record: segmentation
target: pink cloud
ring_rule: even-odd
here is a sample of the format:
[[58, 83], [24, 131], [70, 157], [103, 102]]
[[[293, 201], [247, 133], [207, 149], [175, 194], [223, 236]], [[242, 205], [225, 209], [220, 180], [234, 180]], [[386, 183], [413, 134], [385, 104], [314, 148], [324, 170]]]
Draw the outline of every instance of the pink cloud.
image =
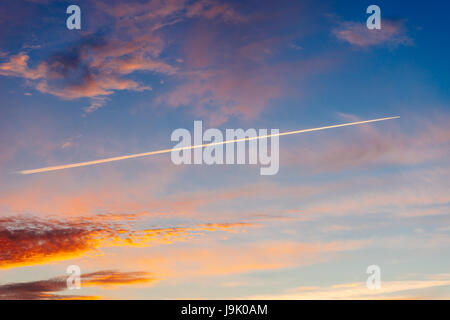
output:
[[[344, 132], [338, 136], [332, 136], [326, 139], [321, 139], [319, 143], [310, 144], [304, 143], [284, 149], [280, 157], [281, 163], [286, 165], [305, 166], [317, 172], [324, 171], [334, 171], [357, 167], [394, 164], [417, 164], [441, 160], [447, 158], [450, 142], [450, 130], [447, 126], [449, 115], [441, 114], [436, 117], [428, 119], [419, 118], [409, 114], [408, 122], [421, 130], [413, 132], [407, 132], [394, 123], [384, 124], [382, 129], [375, 125], [366, 125], [352, 129], [353, 133]], [[349, 116], [349, 121], [358, 121], [359, 119]]]
[[130, 2], [113, 4], [105, 2], [97, 2], [95, 6], [99, 10], [107, 14], [115, 20], [114, 32], [104, 37], [97, 37], [90, 34], [82, 36], [81, 40], [77, 43], [57, 52], [44, 61], [38, 62], [36, 67], [32, 68], [29, 64], [30, 56], [24, 52], [9, 56], [7, 61], [0, 64], [0, 75], [20, 77], [28, 80], [38, 91], [66, 99], [92, 98], [91, 104], [84, 109], [87, 114], [104, 106], [107, 101], [106, 96], [110, 96], [116, 91], [126, 90], [137, 91], [151, 90], [150, 86], [138, 82], [124, 77], [138, 71], [156, 72], [167, 75], [175, 75], [178, 69], [165, 61], [160, 56], [167, 45], [167, 39], [161, 34], [156, 32], [162, 27], [176, 23], [180, 21], [193, 18], [227, 22], [239, 22], [244, 20], [243, 16], [238, 13], [232, 4], [209, 0], [203, 0], [192, 4], [184, 0], [154, 0], [143, 3], [139, 2]]
[[345, 22], [333, 30], [333, 34], [338, 38], [358, 47], [367, 47], [384, 44], [397, 46], [398, 45], [411, 45], [412, 41], [406, 34], [406, 29], [403, 23], [395, 21], [391, 21], [384, 19], [382, 23], [381, 29], [369, 30], [365, 24], [366, 23], [349, 22]]
[[234, 117], [238, 117], [246, 121], [256, 118], [271, 106], [272, 102], [286, 94], [298, 81], [312, 74], [323, 72], [329, 68], [335, 58], [321, 55], [313, 58], [282, 63], [272, 61], [281, 47], [289, 43], [286, 38], [273, 36], [266, 38], [250, 33], [237, 38], [235, 34], [225, 33], [212, 25], [201, 23], [190, 31], [186, 38], [183, 50], [183, 64], [177, 75], [181, 83], [172, 90], [158, 98], [158, 102], [173, 107], [190, 107], [194, 115], [205, 120], [211, 125], [219, 125]]
[[29, 56], [25, 52], [20, 52], [19, 54], [13, 55], [9, 57], [8, 61], [0, 64], [0, 75], [9, 76], [21, 77], [32, 80], [39, 79], [45, 76], [47, 69], [46, 64], [40, 64], [37, 68], [33, 69], [29, 68], [28, 65]]
[[277, 85], [266, 80], [257, 77], [257, 75], [252, 75], [223, 70], [215, 72], [206, 72], [202, 74], [188, 75], [185, 83], [179, 86], [172, 92], [163, 98], [169, 105], [174, 107], [187, 106], [192, 106], [195, 114], [199, 117], [207, 120], [210, 125], [219, 125], [227, 121], [230, 116], [242, 116], [245, 121], [260, 114], [267, 107], [270, 100], [281, 95], [281, 88]]

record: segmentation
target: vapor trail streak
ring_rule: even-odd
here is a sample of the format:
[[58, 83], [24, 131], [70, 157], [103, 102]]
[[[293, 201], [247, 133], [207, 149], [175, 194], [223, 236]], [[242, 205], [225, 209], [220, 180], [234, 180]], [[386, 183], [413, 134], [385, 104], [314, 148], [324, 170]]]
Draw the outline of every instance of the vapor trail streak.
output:
[[254, 140], [267, 138], [275, 136], [282, 136], [316, 131], [342, 127], [363, 124], [400, 118], [400, 116], [389, 117], [355, 122], [341, 124], [307, 129], [285, 132], [274, 134], [269, 134], [260, 136], [237, 139], [198, 145], [166, 149], [148, 152], [129, 155], [115, 157], [83, 162], [64, 165], [47, 167], [35, 169], [18, 171], [17, 173], [25, 175], [60, 170], [78, 167], [87, 166], [123, 160], [159, 154], [168, 153], [174, 151], [178, 151], [192, 149], [237, 142]]

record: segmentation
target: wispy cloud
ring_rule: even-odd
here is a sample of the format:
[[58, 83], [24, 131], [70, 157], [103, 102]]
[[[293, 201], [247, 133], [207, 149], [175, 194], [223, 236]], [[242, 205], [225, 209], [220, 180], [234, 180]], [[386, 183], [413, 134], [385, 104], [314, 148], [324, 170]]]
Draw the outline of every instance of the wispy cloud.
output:
[[[61, 276], [45, 280], [17, 283], [13, 283], [0, 285], [0, 299], [13, 300], [17, 299], [22, 300], [50, 300], [73, 299], [98, 299], [101, 297], [92, 296], [74, 295], [61, 293], [67, 290], [67, 276]], [[105, 270], [81, 275], [81, 287], [110, 287], [143, 284], [147, 284], [156, 281], [148, 272], [123, 272], [111, 270]]]
[[[365, 166], [396, 165], [411, 165], [442, 160], [447, 157], [450, 143], [450, 131], [447, 124], [449, 117], [448, 113], [442, 112], [434, 116], [426, 118], [416, 115], [407, 115], [408, 122], [421, 130], [411, 132], [400, 122], [387, 124], [383, 130], [370, 125], [357, 128], [358, 134], [343, 133], [337, 137], [329, 137], [313, 143], [306, 141], [282, 150], [281, 161], [287, 165], [299, 165], [306, 166], [317, 172], [323, 171], [327, 172], [334, 171], [340, 171], [345, 169]], [[345, 114], [346, 119], [355, 121], [359, 118]]]
[[392, 46], [405, 45], [411, 45], [413, 42], [411, 38], [406, 35], [406, 28], [403, 22], [384, 19], [382, 23], [381, 29], [377, 29], [369, 30], [365, 24], [366, 23], [354, 22], [344, 22], [332, 31], [337, 38], [347, 42], [355, 46], [363, 48], [380, 45], [388, 45]]
[[425, 280], [421, 281], [383, 281], [380, 289], [376, 290], [369, 290], [364, 283], [350, 283], [340, 284], [328, 287], [322, 287], [302, 288], [292, 289], [288, 292], [277, 295], [263, 296], [254, 296], [248, 298], [252, 299], [279, 299], [298, 300], [304, 299], [308, 300], [315, 299], [323, 300], [350, 299], [411, 299], [425, 299], [428, 297], [422, 294], [420, 290], [425, 289], [443, 286], [450, 286], [450, 280]]
[[0, 75], [9, 76], [22, 77], [26, 79], [36, 80], [44, 77], [47, 71], [47, 64], [40, 64], [36, 69], [32, 69], [28, 66], [29, 56], [25, 52], [21, 52], [15, 55], [9, 56], [7, 61], [0, 64]]
[[[151, 255], [145, 256], [138, 254], [129, 254], [128, 259], [141, 268], [150, 268], [155, 275], [163, 281], [170, 281], [174, 280], [186, 282], [213, 277], [231, 275], [240, 275], [262, 271], [279, 270], [328, 262], [341, 254], [361, 249], [368, 245], [370, 241], [360, 240], [322, 242], [268, 241], [263, 240], [256, 242], [248, 242], [237, 245], [230, 243], [205, 242], [190, 246], [179, 247], [173, 246], [168, 247], [163, 250], [153, 250]], [[109, 263], [120, 263], [117, 259], [111, 257]], [[177, 264], [173, 263], [173, 256], [177, 257]]]

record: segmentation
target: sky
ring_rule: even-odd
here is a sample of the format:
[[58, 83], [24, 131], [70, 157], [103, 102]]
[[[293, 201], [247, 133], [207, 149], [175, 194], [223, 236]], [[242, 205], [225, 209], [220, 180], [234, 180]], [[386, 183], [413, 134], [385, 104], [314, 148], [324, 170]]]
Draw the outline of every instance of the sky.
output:
[[[434, 1], [428, 7], [417, 1], [277, 1], [163, 0], [99, 1], [3, 0], [0, 9], [0, 299], [450, 299], [450, 97], [448, 87], [450, 79], [448, 1]], [[168, 153], [89, 166], [25, 175], [19, 171], [173, 148], [172, 132], [180, 127], [192, 131], [195, 119], [203, 121], [203, 128], [278, 129], [282, 132], [395, 116], [399, 119], [279, 137], [279, 172], [274, 175], [260, 175], [259, 165], [175, 165]], [[367, 6], [374, 4], [381, 8], [381, 30], [366, 28]], [[68, 30], [66, 8], [74, 3], [81, 8], [81, 29]], [[81, 288], [69, 290], [66, 269], [73, 264], [81, 269]], [[366, 285], [368, 265], [379, 266], [381, 289], [370, 290]]]

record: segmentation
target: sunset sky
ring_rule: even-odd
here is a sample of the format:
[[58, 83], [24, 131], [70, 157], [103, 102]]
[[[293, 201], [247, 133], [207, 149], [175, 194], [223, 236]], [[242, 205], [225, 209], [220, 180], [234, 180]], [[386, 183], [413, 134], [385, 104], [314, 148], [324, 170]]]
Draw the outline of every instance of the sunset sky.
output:
[[[325, 1], [115, 0], [2, 0], [0, 10], [0, 299], [356, 299], [360, 298], [419, 299], [450, 299], [450, 80], [449, 3], [445, 1]], [[280, 137], [280, 167], [277, 175], [260, 175], [259, 165], [174, 165], [169, 153], [90, 166], [26, 175], [19, 171], [172, 148], [171, 133], [178, 128], [193, 130], [194, 120], [202, 120], [204, 128], [263, 128], [290, 131], [400, 115], [400, 119]], [[81, 267], [81, 290], [67, 290], [65, 269], [72, 264]], [[73, 3], [81, 7], [81, 31], [66, 28], [67, 7]], [[366, 29], [367, 7], [374, 3], [381, 8], [381, 30]], [[377, 264], [381, 270], [381, 290], [368, 290], [366, 267]]]

